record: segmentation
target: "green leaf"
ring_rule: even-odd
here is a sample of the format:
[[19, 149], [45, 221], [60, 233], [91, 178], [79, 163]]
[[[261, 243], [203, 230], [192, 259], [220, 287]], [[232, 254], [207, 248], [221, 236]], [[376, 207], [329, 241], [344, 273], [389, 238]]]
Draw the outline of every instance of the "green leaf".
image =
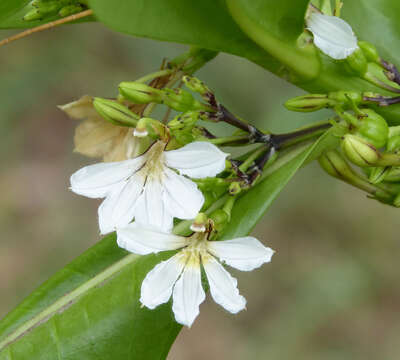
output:
[[36, 290], [18, 307], [0, 322], [0, 360], [29, 359], [86, 359], [164, 359], [168, 352], [181, 327], [174, 320], [170, 305], [166, 304], [153, 311], [140, 307], [139, 299], [141, 282], [148, 271], [157, 263], [171, 254], [167, 253], [160, 256], [149, 256], [143, 257], [127, 253], [117, 247], [114, 234], [105, 238], [58, 273]]
[[247, 35], [269, 53], [271, 54], [290, 69], [295, 71], [296, 75], [306, 79], [315, 78], [319, 72], [320, 66], [315, 48], [305, 43], [300, 46], [297, 44], [299, 36], [303, 33], [305, 14], [310, 0], [282, 0], [276, 1], [254, 0], [250, 1], [244, 0], [226, 0], [228, 8], [233, 18]]
[[130, 1], [122, 0], [90, 0], [90, 6], [93, 10], [97, 19], [114, 30], [131, 35], [198, 46], [217, 51], [221, 51], [241, 56], [249, 59], [254, 62], [278, 71], [281, 64], [269, 55], [245, 35], [231, 17], [226, 8], [225, 0], [204, 0], [198, 1], [176, 0], [134, 0]]
[[[0, 322], [0, 360], [30, 359], [41, 360], [58, 358], [59, 359], [144, 359], [148, 360], [165, 358], [181, 327], [175, 321], [169, 303], [152, 310], [141, 308], [139, 300], [141, 283], [146, 274], [160, 261], [171, 256], [171, 252], [160, 255], [142, 256], [133, 255], [117, 247], [114, 234], [105, 238], [60, 271], [40, 287]], [[234, 209], [231, 225], [224, 235], [224, 238], [247, 235], [284, 187], [310, 156], [318, 156], [320, 151], [331, 145], [332, 134], [330, 130], [313, 144], [302, 145], [293, 151], [285, 154], [278, 160], [274, 169], [269, 169], [268, 176], [253, 189], [240, 198]]]

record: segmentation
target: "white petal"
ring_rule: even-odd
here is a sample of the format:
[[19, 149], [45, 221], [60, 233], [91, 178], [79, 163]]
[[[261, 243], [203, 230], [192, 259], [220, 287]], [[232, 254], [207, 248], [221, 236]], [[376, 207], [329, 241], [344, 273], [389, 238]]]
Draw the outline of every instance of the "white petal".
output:
[[312, 13], [307, 22], [308, 28], [314, 35], [314, 43], [324, 53], [333, 58], [338, 60], [347, 58], [350, 55], [358, 48], [357, 39], [352, 30], [351, 26], [342, 19], [335, 16], [331, 16], [314, 13]]
[[171, 216], [181, 219], [192, 219], [196, 217], [204, 203], [204, 196], [195, 183], [181, 175], [176, 174], [175, 172], [169, 169], [165, 169], [163, 183], [164, 188], [163, 197], [164, 205]]
[[188, 238], [169, 233], [165, 233], [144, 228], [136, 223], [132, 223], [122, 228], [117, 228], [117, 242], [120, 247], [137, 254], [144, 255], [152, 253], [157, 253], [161, 251], [175, 250], [183, 247], [188, 244]]
[[172, 309], [175, 315], [175, 318], [178, 323], [191, 327], [195, 319], [199, 314], [199, 306], [205, 299], [205, 293], [202, 287], [200, 264], [199, 259], [194, 259], [195, 255], [192, 255], [192, 259], [189, 260], [180, 278], [176, 283], [173, 292], [173, 304]]
[[177, 150], [166, 151], [165, 153], [166, 164], [171, 167], [177, 170], [182, 174], [195, 178], [213, 177], [225, 169], [225, 159], [229, 154], [223, 152], [216, 146], [207, 142], [193, 142]]
[[245, 309], [246, 301], [244, 297], [240, 295], [237, 286], [237, 280], [230, 275], [224, 268], [223, 266], [216, 261], [216, 259], [209, 255], [202, 257], [203, 264], [210, 287], [210, 291], [214, 301], [233, 314]]
[[144, 164], [144, 158], [141, 156], [134, 159], [117, 162], [105, 163], [100, 163], [84, 167], [73, 174], [70, 179], [71, 185], [71, 190], [76, 193], [87, 197], [98, 198], [104, 197], [117, 186], [138, 170]]
[[135, 213], [135, 209], [139, 196], [142, 192], [145, 179], [140, 173], [133, 175], [128, 181], [123, 182], [120, 186], [114, 189], [106, 198], [100, 206], [98, 210], [100, 233], [105, 234], [114, 231], [116, 227], [122, 227], [129, 224], [133, 219]]
[[154, 228], [164, 232], [168, 232], [172, 229], [173, 223], [173, 218], [166, 210], [163, 200], [163, 187], [160, 181], [156, 179], [149, 179], [148, 177], [143, 193], [139, 198], [135, 210], [135, 221], [147, 227]]
[[184, 266], [183, 262], [179, 260], [179, 254], [172, 257], [168, 260], [162, 262], [157, 265], [150, 271], [142, 282], [141, 291], [141, 296], [140, 301], [142, 304], [150, 309], [154, 309], [159, 305], [167, 302], [171, 296], [173, 287], [176, 281], [180, 275]]
[[271, 261], [271, 258], [274, 253], [272, 249], [266, 247], [259, 241], [253, 237], [243, 237], [225, 241], [211, 241], [207, 243], [208, 251], [222, 261], [233, 267], [243, 271], [250, 271], [261, 266], [263, 264]]

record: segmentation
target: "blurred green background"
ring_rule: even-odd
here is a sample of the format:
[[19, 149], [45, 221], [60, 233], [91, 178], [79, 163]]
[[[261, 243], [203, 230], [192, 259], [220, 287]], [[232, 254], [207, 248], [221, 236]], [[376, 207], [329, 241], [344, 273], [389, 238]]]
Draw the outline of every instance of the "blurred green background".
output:
[[[398, 280], [399, 238], [397, 225], [400, 211], [367, 199], [363, 194], [329, 177], [314, 164], [302, 170], [284, 191], [253, 233], [266, 244], [277, 251], [271, 263], [252, 273], [233, 272], [238, 277], [241, 293], [248, 299], [248, 310], [233, 317], [209, 299], [201, 307], [201, 314], [191, 329], [183, 329], [168, 358], [176, 360], [218, 359], [308, 359], [340, 360], [396, 359], [400, 358], [400, 286]], [[178, 45], [133, 38], [111, 32], [98, 24], [82, 24], [50, 30], [0, 48], [0, 229], [0, 317], [4, 315], [41, 283], [75, 257], [99, 240], [96, 215], [97, 201], [77, 196], [68, 190], [70, 173], [93, 161], [72, 153], [75, 122], [57, 109], [57, 105], [67, 103], [83, 95], [114, 96], [119, 81], [130, 80], [157, 69], [164, 57], [171, 58], [186, 48]], [[212, 88], [227, 107], [260, 127], [280, 133], [323, 118], [327, 113], [305, 114], [290, 113], [281, 106], [285, 100], [303, 92], [251, 63], [232, 56], [220, 55], [197, 74]], [[12, 32], [2, 31], [0, 35], [3, 39]]]

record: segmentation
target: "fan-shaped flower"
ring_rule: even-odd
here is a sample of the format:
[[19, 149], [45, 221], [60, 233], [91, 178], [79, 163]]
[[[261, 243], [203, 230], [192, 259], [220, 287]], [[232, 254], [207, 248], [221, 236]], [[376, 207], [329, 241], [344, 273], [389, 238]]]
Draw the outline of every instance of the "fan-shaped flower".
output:
[[250, 271], [270, 261], [274, 251], [266, 247], [254, 237], [246, 237], [223, 241], [209, 241], [206, 233], [194, 233], [191, 237], [186, 237], [163, 233], [141, 227], [134, 223], [122, 228], [117, 229], [117, 241], [119, 246], [131, 252], [142, 255], [164, 251], [181, 249], [177, 254], [155, 266], [147, 275], [143, 281], [141, 288], [141, 303], [150, 309], [154, 309], [159, 305], [167, 302], [172, 295], [173, 301], [172, 308], [177, 322], [190, 327], [199, 313], [199, 306], [205, 299], [205, 294], [201, 281], [201, 265], [203, 266], [210, 288], [210, 292], [214, 301], [233, 314], [245, 309], [246, 299], [238, 293], [237, 280], [231, 276], [219, 262], [223, 262], [242, 271]]
[[101, 163], [84, 167], [71, 176], [71, 190], [78, 194], [93, 198], [106, 198], [98, 209], [100, 232], [104, 234], [114, 231], [116, 227], [126, 226], [135, 218], [136, 222], [169, 231], [172, 227], [174, 217], [181, 219], [194, 219], [204, 203], [204, 197], [195, 183], [183, 175], [195, 178], [213, 177], [225, 169], [225, 160], [228, 155], [220, 150], [214, 145], [206, 142], [193, 142], [177, 150], [165, 151], [166, 141], [156, 141], [147, 152], [136, 158], [119, 162]]
[[345, 21], [339, 17], [320, 14], [313, 12], [307, 20], [307, 29], [313, 33], [314, 39], [314, 43], [322, 52], [331, 57], [338, 60], [346, 58], [358, 49], [357, 39], [350, 25]]

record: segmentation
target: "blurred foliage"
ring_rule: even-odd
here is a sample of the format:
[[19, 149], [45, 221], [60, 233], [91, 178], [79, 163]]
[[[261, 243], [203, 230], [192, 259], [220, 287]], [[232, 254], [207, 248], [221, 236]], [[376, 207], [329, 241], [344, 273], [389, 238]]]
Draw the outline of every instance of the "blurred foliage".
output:
[[[253, 273], [237, 273], [241, 291], [248, 300], [248, 310], [235, 316], [226, 313], [210, 301], [202, 306], [201, 315], [192, 328], [181, 333], [170, 354], [169, 359], [203, 359], [205, 351], [209, 359], [336, 359], [347, 360], [398, 359], [400, 352], [400, 288], [397, 281], [397, 260], [400, 249], [396, 225], [399, 211], [367, 199], [357, 191], [328, 177], [314, 164], [301, 171], [284, 191], [255, 231], [255, 235], [277, 251], [272, 263]], [[68, 189], [70, 173], [91, 161], [72, 153], [72, 139], [75, 123], [57, 109], [56, 105], [69, 102], [85, 94], [112, 96], [119, 81], [131, 80], [158, 67], [163, 57], [173, 57], [185, 47], [113, 34], [98, 24], [84, 24], [56, 29], [14, 43], [0, 49], [0, 117], [1, 121], [0, 144], [0, 226], [2, 230], [0, 245], [0, 316], [4, 315], [43, 281], [99, 239], [96, 216], [97, 204], [72, 194]], [[253, 64], [233, 56], [221, 55], [197, 74], [215, 91], [226, 106], [238, 114], [261, 127], [277, 132], [283, 132], [313, 121], [323, 119], [324, 111], [313, 114], [290, 113], [282, 107], [284, 101], [302, 92]], [[11, 33], [2, 31], [2, 38]]]

